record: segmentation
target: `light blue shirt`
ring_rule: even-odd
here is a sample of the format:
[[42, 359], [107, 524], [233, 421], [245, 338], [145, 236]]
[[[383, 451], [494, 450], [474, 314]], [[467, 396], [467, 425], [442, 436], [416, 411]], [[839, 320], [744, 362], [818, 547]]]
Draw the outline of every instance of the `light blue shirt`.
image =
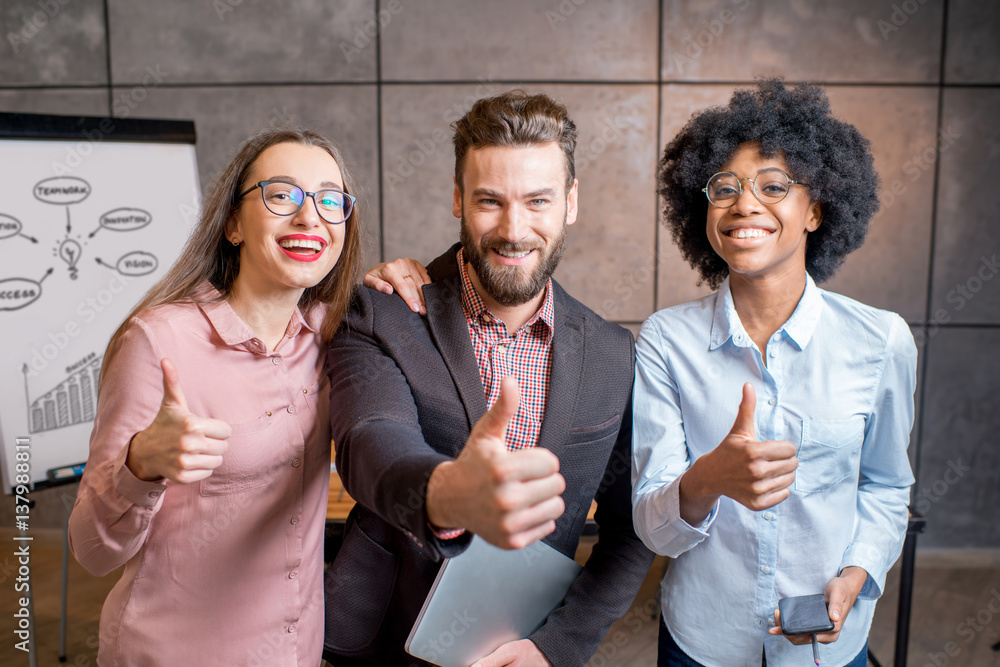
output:
[[[651, 550], [675, 558], [661, 584], [663, 619], [677, 643], [690, 657], [709, 667], [759, 665], [763, 645], [770, 667], [812, 665], [811, 646], [793, 646], [784, 637], [767, 635], [779, 598], [824, 592], [827, 583], [846, 566], [861, 566], [870, 575], [836, 642], [819, 647], [823, 665], [844, 665], [860, 652], [868, 636], [876, 599], [882, 594], [886, 573], [900, 554], [908, 518], [909, 487], [914, 482], [906, 452], [913, 419], [916, 349], [908, 326], [899, 316], [817, 288], [810, 276], [794, 313], [766, 344], [767, 366], [736, 312], [727, 279], [716, 294], [656, 313], [645, 322], [638, 339], [633, 418], [633, 507], [636, 532]], [[753, 511], [724, 496], [701, 525], [692, 527], [679, 517], [679, 478], [693, 461], [717, 447], [733, 426], [745, 381], [756, 387], [756, 440], [788, 440], [797, 446], [798, 467], [790, 497], [767, 511]]]

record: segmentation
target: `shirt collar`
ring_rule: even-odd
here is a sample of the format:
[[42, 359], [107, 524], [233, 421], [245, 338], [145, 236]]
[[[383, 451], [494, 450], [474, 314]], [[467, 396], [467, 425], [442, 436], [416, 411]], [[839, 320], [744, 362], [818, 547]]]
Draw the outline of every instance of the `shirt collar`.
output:
[[824, 302], [821, 289], [816, 286], [814, 280], [807, 273], [805, 290], [796, 308], [791, 316], [782, 328], [793, 342], [797, 345], [800, 350], [805, 348], [809, 343], [818, 323], [824, 307]]
[[[485, 303], [474, 287], [469, 276], [461, 247], [456, 254], [461, 281], [461, 296], [463, 311], [470, 322], [481, 322], [484, 315], [488, 315], [495, 320], [500, 320], [489, 311]], [[550, 333], [554, 330], [554, 311], [552, 282], [550, 277], [546, 286], [546, 295], [540, 308], [520, 329], [530, 328], [539, 321], [545, 325]]]
[[[778, 330], [776, 334], [784, 332], [800, 350], [805, 348], [811, 339], [820, 318], [823, 307], [822, 290], [816, 286], [814, 280], [807, 273], [804, 292], [791, 316]], [[753, 343], [743, 326], [735, 308], [730, 288], [730, 282], [727, 276], [716, 295], [716, 300], [710, 339], [710, 350], [714, 350], [732, 339], [737, 346], [750, 347]]]
[[[198, 292], [198, 306], [206, 316], [217, 333], [226, 345], [233, 346], [241, 345], [254, 352], [266, 353], [262, 344], [251, 329], [234, 310], [228, 300], [224, 299], [215, 287], [207, 285]], [[322, 309], [314, 308], [309, 312], [310, 317], [304, 317], [297, 306], [286, 327], [285, 336], [289, 338], [298, 335], [303, 328], [312, 333], [317, 331], [317, 324], [312, 316]]]

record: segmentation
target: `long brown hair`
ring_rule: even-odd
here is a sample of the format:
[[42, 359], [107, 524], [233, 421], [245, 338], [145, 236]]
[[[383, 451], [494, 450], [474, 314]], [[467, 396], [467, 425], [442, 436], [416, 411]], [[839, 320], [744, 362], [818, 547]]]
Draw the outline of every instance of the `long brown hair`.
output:
[[[205, 302], [213, 300], [200, 289], [205, 281], [211, 282], [223, 299], [228, 297], [239, 270], [239, 248], [233, 246], [226, 237], [226, 226], [239, 206], [238, 194], [245, 189], [245, 181], [258, 157], [269, 147], [283, 143], [295, 143], [322, 148], [334, 158], [340, 168], [346, 193], [354, 194], [356, 190], [353, 178], [334, 142], [322, 135], [308, 129], [271, 129], [252, 137], [243, 144], [235, 157], [224, 170], [204, 203], [200, 219], [177, 260], [164, 276], [150, 289], [112, 336], [102, 364], [102, 373], [115, 353], [132, 318], [148, 308], [175, 302]], [[321, 328], [321, 338], [326, 343], [333, 337], [347, 309], [353, 288], [359, 278], [361, 265], [361, 222], [357, 205], [345, 223], [344, 245], [337, 263], [327, 276], [315, 286], [305, 289], [298, 304], [304, 314], [318, 304], [327, 304], [327, 312]]]

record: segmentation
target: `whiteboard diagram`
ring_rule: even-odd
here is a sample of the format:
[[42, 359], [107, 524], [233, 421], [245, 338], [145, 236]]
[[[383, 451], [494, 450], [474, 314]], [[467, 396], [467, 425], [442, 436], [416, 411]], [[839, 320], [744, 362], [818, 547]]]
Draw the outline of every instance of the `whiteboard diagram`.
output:
[[[154, 140], [123, 139], [123, 131], [111, 141], [0, 138], [0, 179], [6, 196], [0, 202], [0, 332], [4, 353], [0, 362], [0, 442], [5, 492], [10, 492], [14, 437], [31, 437], [32, 480], [44, 481], [46, 470], [86, 461], [96, 408], [101, 365], [109, 338], [140, 299], [175, 260], [196, 221], [201, 206], [194, 143], [159, 143]], [[177, 122], [187, 127], [193, 141], [193, 125]], [[130, 121], [137, 124], [164, 121]], [[120, 129], [128, 125], [118, 118]]]
[[[65, 263], [69, 278], [76, 281], [80, 271], [79, 264], [86, 246], [103, 228], [118, 232], [128, 232], [141, 229], [152, 223], [152, 215], [143, 210], [123, 207], [114, 209], [100, 216], [97, 227], [87, 235], [74, 234], [70, 205], [82, 202], [91, 195], [91, 186], [80, 177], [55, 177], [46, 179], [34, 185], [33, 192], [36, 200], [52, 205], [65, 207], [65, 234], [53, 244], [52, 255]], [[21, 277], [0, 279], [0, 310], [17, 310], [26, 307], [41, 297], [43, 291], [42, 282], [55, 270], [51, 267], [37, 281], [27, 277]], [[158, 260], [151, 252], [139, 250], [126, 253], [114, 263], [109, 263], [95, 256], [97, 264], [129, 276], [140, 276], [152, 273], [158, 266]], [[0, 211], [0, 240], [21, 237], [37, 245], [38, 239], [23, 232], [23, 225], [19, 219]]]
[[29, 371], [27, 363], [23, 367], [26, 401], [28, 405], [29, 433], [35, 433], [94, 421], [97, 390], [101, 365], [104, 356], [91, 355], [81, 368], [77, 369], [58, 385], [32, 401], [28, 385]]

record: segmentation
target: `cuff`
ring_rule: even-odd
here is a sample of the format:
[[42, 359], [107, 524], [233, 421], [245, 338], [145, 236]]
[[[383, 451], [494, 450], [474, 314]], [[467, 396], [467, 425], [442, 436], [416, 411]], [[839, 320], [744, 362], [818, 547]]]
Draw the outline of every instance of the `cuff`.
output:
[[428, 527], [437, 538], [444, 541], [451, 540], [459, 537], [466, 532], [464, 528], [448, 529], [441, 529], [437, 528], [428, 522]]
[[652, 527], [647, 535], [640, 535], [647, 547], [657, 553], [671, 557], [676, 557], [692, 548], [709, 536], [708, 530], [718, 514], [719, 502], [715, 504], [708, 516], [696, 526], [691, 525], [681, 518], [679, 489], [680, 485], [680, 476], [665, 487], [660, 487], [648, 501], [643, 503], [644, 525]]
[[843, 558], [838, 573], [848, 566], [854, 566], [862, 568], [868, 573], [868, 577], [857, 599], [876, 600], [882, 595], [887, 570], [883, 566], [883, 557], [880, 551], [874, 546], [862, 543], [855, 543], [849, 547]]
[[167, 485], [167, 480], [151, 481], [146, 481], [138, 479], [127, 466], [125, 462], [127, 458], [131, 442], [121, 450], [112, 463], [112, 472], [113, 487], [116, 492], [137, 506], [151, 509], [155, 507], [162, 501], [162, 497]]

